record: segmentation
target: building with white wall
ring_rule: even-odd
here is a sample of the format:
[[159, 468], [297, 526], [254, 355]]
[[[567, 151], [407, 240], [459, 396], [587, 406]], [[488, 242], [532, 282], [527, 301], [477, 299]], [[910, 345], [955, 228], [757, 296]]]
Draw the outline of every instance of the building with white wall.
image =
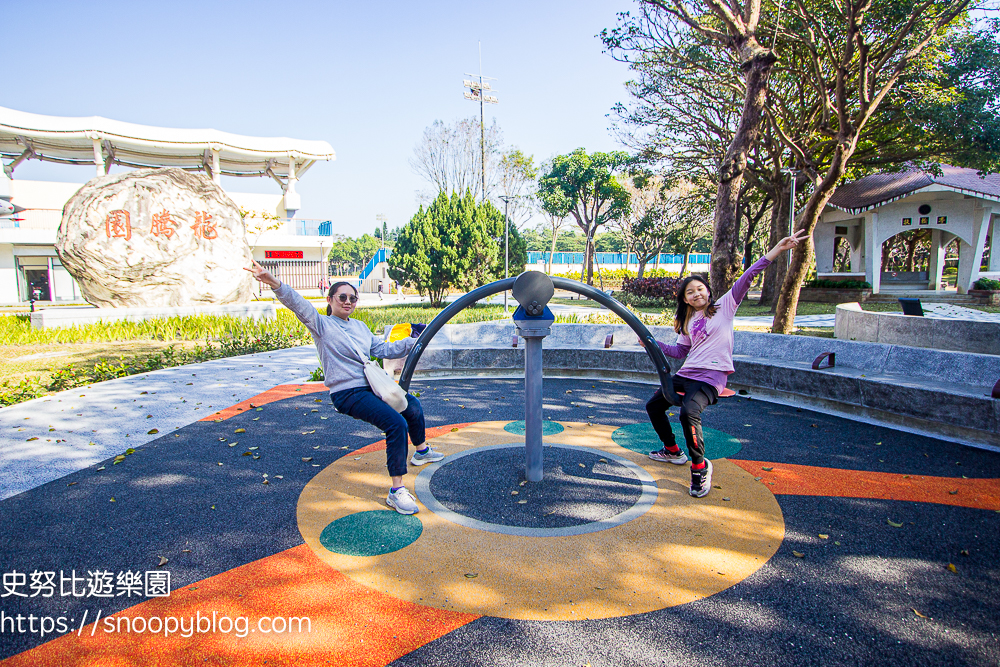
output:
[[[870, 282], [874, 293], [894, 288], [936, 291], [941, 289], [946, 247], [957, 239], [959, 246], [957, 291], [965, 294], [979, 277], [1000, 278], [1000, 174], [979, 175], [975, 170], [942, 165], [940, 175], [916, 168], [898, 173], [874, 174], [839, 187], [826, 208], [814, 233], [818, 278], [853, 278]], [[931, 246], [928, 271], [904, 276], [882, 272], [882, 243], [901, 233], [921, 229], [930, 230]], [[837, 240], [843, 238], [850, 246], [850, 272], [833, 273]], [[981, 267], [988, 238], [990, 250], [989, 265], [984, 272]]]
[[174, 167], [203, 172], [221, 186], [221, 176], [273, 178], [281, 192], [271, 195], [226, 191], [238, 206], [250, 213], [245, 219], [254, 258], [282, 274], [283, 280], [300, 288], [314, 287], [325, 272], [325, 253], [330, 247], [331, 222], [294, 217], [301, 206], [301, 196], [295, 191], [298, 180], [316, 161], [336, 159], [328, 142], [240, 136], [209, 129], [199, 130], [150, 127], [96, 117], [72, 118], [38, 115], [0, 107], [0, 157], [4, 158], [0, 187], [0, 197], [25, 210], [0, 220], [0, 304], [37, 300], [58, 302], [80, 299], [79, 289], [58, 260], [54, 247], [63, 207], [83, 183], [17, 180], [16, 168], [28, 159], [71, 165], [90, 165], [97, 177], [109, 173], [112, 167], [127, 168]]

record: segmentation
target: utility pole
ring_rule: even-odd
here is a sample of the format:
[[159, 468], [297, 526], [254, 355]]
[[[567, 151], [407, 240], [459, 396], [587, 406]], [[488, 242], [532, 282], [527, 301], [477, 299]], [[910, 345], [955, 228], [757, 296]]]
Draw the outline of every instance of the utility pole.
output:
[[485, 138], [484, 107], [485, 103], [498, 104], [498, 97], [484, 93], [492, 90], [491, 84], [486, 79], [496, 81], [495, 77], [483, 77], [482, 70], [481, 41], [479, 45], [480, 71], [478, 75], [466, 73], [466, 76], [475, 77], [471, 80], [463, 80], [463, 86], [468, 89], [464, 94], [465, 99], [479, 103], [481, 114], [481, 167], [482, 201], [486, 201], [485, 154]]
[[[782, 168], [781, 173], [790, 175], [790, 197], [788, 229], [787, 236], [791, 236], [793, 232], [795, 213], [795, 203], [796, 181], [799, 170], [792, 168]], [[788, 250], [786, 254], [787, 270], [790, 269], [792, 250]]]
[[384, 251], [385, 245], [385, 231], [387, 227], [387, 219], [386, 215], [380, 213], [376, 215], [376, 221], [380, 223], [380, 235], [382, 243], [382, 247]]
[[[499, 197], [505, 203], [504, 216], [505, 228], [504, 232], [505, 250], [505, 279], [509, 277], [509, 231], [508, 208], [509, 203], [514, 197], [505, 194]], [[504, 291], [504, 303], [505, 313], [508, 313], [507, 291]]]

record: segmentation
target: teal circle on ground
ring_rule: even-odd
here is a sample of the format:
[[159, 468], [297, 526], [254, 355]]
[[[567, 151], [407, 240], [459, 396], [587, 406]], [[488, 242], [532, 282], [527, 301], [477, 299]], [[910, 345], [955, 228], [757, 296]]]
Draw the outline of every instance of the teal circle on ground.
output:
[[[612, 440], [618, 445], [635, 452], [645, 454], [662, 448], [664, 446], [650, 423], [639, 423], [621, 427], [612, 432]], [[712, 460], [732, 457], [741, 451], [742, 447], [741, 443], [731, 435], [714, 429], [703, 428], [703, 435], [705, 443], [705, 457]], [[682, 426], [676, 422], [670, 422], [677, 443], [682, 451], [689, 455], [685, 442]]]
[[402, 549], [417, 540], [422, 532], [422, 523], [415, 515], [403, 515], [393, 510], [374, 510], [347, 515], [336, 520], [325, 527], [320, 536], [320, 543], [330, 552], [351, 556], [371, 557], [393, 552]]
[[[542, 430], [542, 436], [548, 436], [555, 435], [563, 432], [564, 428], [560, 423], [549, 421], [543, 421]], [[504, 430], [515, 435], [525, 435], [525, 421], [521, 420], [508, 423], [504, 426]]]

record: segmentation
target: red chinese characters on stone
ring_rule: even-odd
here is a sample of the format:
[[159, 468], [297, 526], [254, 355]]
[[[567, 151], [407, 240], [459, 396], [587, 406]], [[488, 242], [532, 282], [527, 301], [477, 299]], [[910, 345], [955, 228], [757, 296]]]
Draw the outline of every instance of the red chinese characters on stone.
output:
[[165, 210], [152, 215], [151, 229], [150, 230], [152, 234], [159, 236], [161, 235], [169, 239], [176, 233], [174, 227], [178, 227], [180, 223], [173, 219], [170, 212]]
[[125, 210], [113, 210], [108, 212], [106, 219], [106, 233], [108, 238], [124, 238], [130, 241], [131, 235], [130, 213]]
[[195, 224], [190, 227], [195, 230], [195, 234], [207, 240], [215, 239], [218, 235], [215, 224], [211, 222], [213, 216], [204, 211], [195, 213]]

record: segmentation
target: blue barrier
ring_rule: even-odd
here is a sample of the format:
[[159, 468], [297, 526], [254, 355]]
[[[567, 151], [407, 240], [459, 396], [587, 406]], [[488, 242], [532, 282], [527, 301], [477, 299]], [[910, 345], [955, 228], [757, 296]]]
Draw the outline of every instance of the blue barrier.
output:
[[392, 253], [390, 248], [380, 248], [369, 262], [365, 266], [359, 276], [359, 280], [363, 280], [369, 276], [370, 274], [379, 263], [387, 261], [388, 256]]
[[[624, 253], [597, 252], [594, 257], [595, 265], [619, 265], [623, 266], [627, 263], [632, 265], [638, 265], [638, 259], [635, 253], [628, 254], [628, 262]], [[558, 252], [553, 254], [553, 264], [565, 265], [582, 264], [584, 257], [584, 253]], [[668, 254], [664, 253], [659, 255], [659, 264], [684, 264], [684, 254]], [[533, 251], [528, 253], [528, 264], [548, 263], [551, 252], [543, 252]], [[709, 264], [711, 260], [711, 254], [690, 254], [688, 264]], [[647, 267], [652, 267], [657, 263], [655, 258], [647, 262]]]

